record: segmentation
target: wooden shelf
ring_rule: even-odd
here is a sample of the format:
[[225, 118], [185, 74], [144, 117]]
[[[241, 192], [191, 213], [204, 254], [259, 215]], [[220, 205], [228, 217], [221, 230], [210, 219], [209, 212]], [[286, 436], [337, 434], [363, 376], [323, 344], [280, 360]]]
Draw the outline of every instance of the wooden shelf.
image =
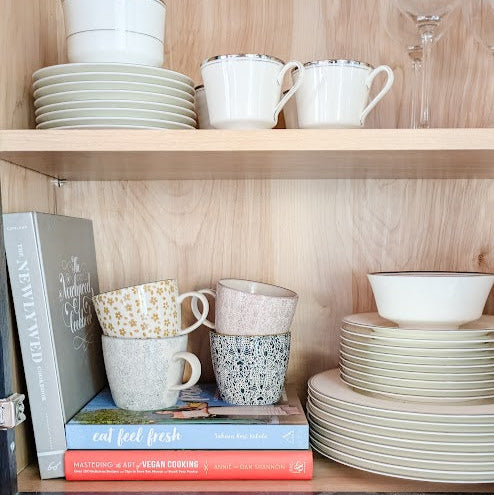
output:
[[180, 482], [131, 481], [102, 481], [68, 482], [62, 479], [50, 480], [40, 480], [36, 465], [31, 465], [20, 473], [18, 477], [18, 492], [103, 492], [107, 491], [118, 492], [223, 492], [341, 492], [422, 492], [434, 492], [451, 493], [455, 492], [470, 493], [493, 493], [493, 484], [456, 484], [434, 483], [406, 480], [372, 474], [335, 463], [315, 454], [314, 479], [310, 481], [187, 481]]
[[275, 130], [241, 131], [202, 130], [188, 131], [106, 130], [58, 130], [46, 131], [26, 130], [0, 131], [0, 158], [56, 178], [74, 180], [218, 179], [260, 179], [265, 178], [288, 179], [345, 178], [494, 178], [494, 129], [363, 129], [339, 130]]

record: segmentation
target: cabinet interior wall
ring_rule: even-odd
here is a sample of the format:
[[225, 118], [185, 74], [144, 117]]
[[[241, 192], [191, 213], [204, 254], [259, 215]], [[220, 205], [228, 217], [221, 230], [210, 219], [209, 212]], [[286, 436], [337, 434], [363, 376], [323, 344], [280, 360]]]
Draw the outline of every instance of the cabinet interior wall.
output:
[[[494, 225], [491, 214], [494, 204], [494, 179], [459, 179], [222, 180], [69, 182], [57, 188], [51, 178], [2, 161], [0, 169], [3, 212], [33, 210], [92, 218], [94, 225], [101, 291], [165, 277], [178, 278], [182, 291], [211, 286], [221, 277], [236, 277], [272, 282], [298, 291], [300, 299], [294, 324], [288, 381], [296, 383], [303, 398], [307, 379], [315, 373], [338, 365], [339, 322], [345, 314], [376, 309], [365, 273], [382, 270], [459, 270], [494, 271]], [[166, 65], [200, 80], [199, 63], [205, 57], [221, 53], [248, 52], [268, 53], [287, 59], [352, 58], [391, 65], [396, 75], [395, 87], [368, 119], [368, 127], [407, 127], [410, 94], [408, 58], [403, 48], [385, 34], [381, 13], [386, 0], [310, 0], [168, 0]], [[30, 83], [33, 70], [65, 61], [63, 21], [59, 0], [5, 0], [4, 15], [0, 18], [2, 54], [0, 69], [0, 129], [20, 129], [34, 126]], [[494, 86], [488, 76], [490, 58], [470, 36], [460, 16], [436, 47], [433, 125], [448, 127], [483, 127], [487, 121], [490, 102], [494, 101]], [[189, 347], [200, 355], [207, 379], [212, 377], [207, 332], [204, 328], [191, 335]], [[29, 424], [17, 431], [18, 469], [25, 467], [31, 450]], [[16, 390], [23, 390], [22, 373], [18, 372]], [[16, 349], [14, 365], [19, 372], [20, 358]], [[490, 299], [487, 310], [494, 310], [494, 300]]]

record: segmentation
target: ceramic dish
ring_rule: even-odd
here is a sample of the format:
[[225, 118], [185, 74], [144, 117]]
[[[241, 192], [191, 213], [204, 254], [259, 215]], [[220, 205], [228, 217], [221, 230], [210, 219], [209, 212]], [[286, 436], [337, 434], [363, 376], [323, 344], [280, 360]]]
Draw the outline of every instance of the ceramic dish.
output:
[[342, 335], [341, 342], [355, 349], [363, 350], [373, 352], [379, 352], [387, 354], [409, 355], [413, 356], [422, 357], [486, 357], [492, 356], [494, 359], [494, 347], [490, 346], [470, 347], [465, 344], [462, 348], [435, 348], [421, 347], [417, 348], [413, 347], [389, 346], [381, 344], [367, 343], [359, 342]]
[[[373, 364], [363, 365], [348, 359], [342, 354], [340, 357], [341, 364], [347, 368], [367, 374], [373, 374], [382, 377], [393, 379], [397, 378], [402, 379], [432, 381], [450, 381], [461, 382], [494, 380], [494, 371], [488, 372], [453, 373], [449, 373], [445, 370], [440, 368], [440, 372], [403, 371], [394, 369], [384, 369]], [[376, 362], [372, 362], [381, 365], [382, 363]], [[453, 365], [451, 368], [456, 369]]]
[[477, 472], [473, 473], [463, 472], [456, 472], [420, 469], [416, 469], [407, 467], [400, 467], [368, 460], [342, 453], [325, 446], [311, 438], [310, 441], [312, 447], [322, 455], [330, 459], [349, 466], [378, 474], [420, 481], [462, 483], [490, 483], [494, 481], [494, 472]]
[[191, 86], [194, 85], [193, 80], [186, 75], [173, 71], [167, 69], [135, 64], [109, 63], [70, 63], [45, 67], [38, 70], [34, 73], [32, 77], [34, 81], [44, 78], [59, 75], [86, 72], [97, 72], [101, 73], [108, 72], [123, 72], [129, 74], [134, 74], [147, 75], [172, 79], [180, 81]]
[[[438, 366], [445, 365], [451, 365], [466, 366], [482, 364], [494, 364], [494, 356], [489, 352], [467, 352], [459, 355], [463, 357], [455, 357], [448, 354], [445, 356], [437, 356], [433, 355], [425, 356], [417, 356], [411, 353], [403, 354], [399, 354], [383, 352], [372, 350], [366, 350], [355, 348], [353, 343], [346, 341], [342, 338], [341, 345], [341, 350], [350, 355], [369, 359], [373, 359], [384, 362], [432, 365]], [[480, 354], [477, 357], [476, 353]]]
[[328, 430], [319, 426], [310, 420], [309, 425], [312, 435], [315, 431], [321, 438], [320, 442], [324, 445], [326, 440], [333, 440], [347, 446], [366, 450], [379, 452], [390, 455], [397, 455], [421, 460], [426, 459], [444, 462], [456, 462], [460, 461], [473, 462], [494, 462], [494, 453], [479, 453], [461, 452], [435, 451], [407, 448], [402, 448], [374, 442], [370, 442], [342, 435]]
[[451, 339], [478, 338], [478, 336], [484, 336], [491, 333], [494, 338], [494, 316], [490, 315], [482, 315], [479, 319], [463, 325], [458, 329], [442, 330], [425, 330], [402, 328], [398, 328], [397, 324], [383, 318], [377, 313], [360, 313], [347, 316], [342, 319], [343, 327], [351, 330], [352, 325], [358, 327], [359, 331], [365, 329], [377, 335], [392, 337], [401, 337], [417, 339]]
[[461, 325], [480, 318], [488, 296], [494, 283], [494, 274], [467, 272], [382, 272], [367, 275], [377, 304], [378, 313], [383, 317], [390, 320], [405, 328], [432, 329], [456, 329]]
[[355, 432], [386, 436], [401, 439], [407, 439], [415, 441], [423, 442], [427, 441], [447, 443], [473, 443], [477, 444], [482, 443], [494, 444], [494, 433], [473, 433], [451, 432], [423, 431], [418, 431], [407, 428], [400, 428], [385, 426], [380, 426], [370, 422], [358, 421], [331, 415], [329, 420], [321, 417], [315, 412], [313, 408], [309, 405], [307, 409], [313, 418], [322, 426], [326, 426], [337, 425], [351, 430]]
[[341, 372], [342, 379], [350, 386], [360, 391], [397, 398], [404, 400], [426, 402], [439, 401], [448, 402], [471, 401], [494, 398], [494, 388], [471, 389], [451, 390], [452, 389], [439, 390], [408, 388], [404, 387], [383, 385], [370, 382], [366, 380], [362, 380], [351, 377]]
[[63, 83], [46, 86], [34, 91], [33, 95], [35, 99], [41, 98], [45, 96], [51, 96], [66, 92], [85, 91], [136, 91], [175, 97], [194, 103], [194, 96], [184, 91], [155, 84], [150, 84], [127, 82], [119, 82], [105, 81], [101, 82], [95, 81], [91, 81], [85, 82], [79, 82]]
[[189, 125], [174, 122], [171, 122], [163, 120], [149, 119], [117, 118], [88, 118], [70, 118], [50, 121], [37, 125], [37, 129], [50, 129], [63, 126], [86, 125], [140, 125], [168, 129], [191, 129], [195, 128]]
[[383, 377], [373, 373], [357, 371], [342, 364], [341, 369], [345, 375], [352, 378], [364, 380], [370, 383], [400, 387], [404, 387], [405, 391], [409, 388], [420, 390], [431, 390], [440, 391], [453, 390], [457, 391], [461, 390], [494, 389], [494, 379], [467, 381], [452, 381], [450, 376], [447, 380], [429, 380], [409, 379], [393, 377]]
[[114, 125], [81, 125], [65, 126], [61, 126], [53, 129], [51, 129], [55, 131], [62, 130], [80, 130], [103, 129], [124, 129], [147, 130], [155, 130], [164, 131], [165, 129], [158, 127], [147, 126], [137, 125], [120, 125], [116, 124]]
[[324, 402], [340, 404], [339, 407], [358, 412], [372, 414], [391, 413], [395, 417], [407, 419], [417, 419], [425, 421], [480, 423], [494, 423], [494, 401], [486, 401], [482, 403], [470, 404], [419, 404], [374, 397], [358, 393], [352, 390], [342, 381], [339, 375], [339, 369], [335, 369], [316, 374], [308, 381], [309, 393]]
[[[454, 375], [459, 374], [467, 374], [490, 373], [494, 372], [494, 361], [491, 365], [487, 360], [487, 364], [455, 365], [455, 362], [441, 360], [437, 363], [431, 364], [414, 364], [399, 362], [371, 359], [364, 357], [359, 357], [348, 353], [344, 350], [340, 350], [340, 356], [350, 362], [359, 364], [381, 370], [389, 370], [389, 372], [399, 371], [415, 373], [426, 373], [430, 374], [443, 373]], [[440, 364], [446, 361], [446, 364]]]
[[401, 337], [389, 337], [374, 335], [368, 335], [363, 332], [341, 328], [342, 335], [357, 342], [380, 345], [404, 347], [417, 348], [438, 348], [449, 349], [462, 348], [466, 347], [471, 348], [491, 347], [494, 351], [494, 339], [489, 337], [473, 339], [450, 340], [442, 339], [438, 340], [426, 339], [413, 339]]
[[186, 116], [195, 120], [196, 116], [195, 112], [181, 106], [175, 105], [170, 105], [151, 102], [127, 100], [89, 100], [85, 101], [71, 101], [42, 106], [35, 111], [36, 118], [46, 113], [51, 113], [57, 111], [61, 111], [83, 109], [89, 109], [94, 110], [103, 108], [128, 109], [147, 110], [167, 112]]
[[73, 91], [61, 92], [38, 98], [34, 102], [35, 107], [39, 108], [50, 104], [69, 103], [76, 101], [101, 100], [117, 99], [118, 100], [128, 100], [148, 102], [153, 102], [178, 106], [194, 111], [194, 105], [189, 100], [168, 95], [156, 93], [141, 91], [113, 90], [83, 90], [79, 91]]
[[184, 124], [195, 127], [196, 123], [194, 119], [179, 114], [150, 110], [127, 109], [125, 108], [120, 109], [114, 108], [102, 108], [100, 109], [80, 109], [49, 112], [37, 117], [35, 122], [40, 123], [64, 119], [93, 117], [112, 118], [134, 118], [153, 119]]
[[317, 417], [331, 423], [333, 416], [356, 421], [365, 422], [375, 425], [412, 430], [419, 432], [428, 431], [450, 433], [460, 432], [465, 433], [485, 433], [494, 434], [494, 421], [490, 424], [467, 424], [455, 423], [425, 422], [418, 420], [406, 420], [392, 417], [392, 415], [378, 416], [359, 413], [348, 411], [339, 407], [326, 404], [316, 398], [309, 396], [308, 405], [312, 413]]
[[494, 443], [456, 442], [448, 442], [432, 441], [429, 439], [419, 439], [415, 440], [411, 439], [381, 435], [357, 431], [324, 421], [308, 411], [307, 417], [310, 429], [316, 427], [324, 431], [324, 436], [329, 437], [334, 434], [338, 434], [347, 438], [358, 442], [361, 441], [376, 443], [383, 446], [428, 451], [432, 453], [432, 455], [436, 452], [446, 452], [452, 455], [463, 455], [465, 454], [489, 456], [493, 456]]
[[311, 437], [330, 448], [334, 448], [340, 452], [356, 456], [363, 459], [373, 460], [379, 462], [383, 462], [397, 466], [410, 467], [422, 469], [435, 469], [449, 471], [485, 472], [493, 470], [493, 480], [494, 478], [494, 461], [472, 462], [457, 459], [453, 461], [443, 461], [403, 456], [404, 452], [392, 454], [383, 453], [381, 449], [369, 450], [359, 447], [350, 446], [333, 439], [329, 439], [312, 430]]
[[194, 88], [190, 85], [177, 80], [163, 77], [159, 77], [147, 75], [131, 74], [123, 72], [82, 72], [78, 73], [65, 74], [47, 77], [36, 80], [33, 84], [33, 91], [43, 87], [50, 86], [55, 84], [92, 81], [101, 82], [107, 81], [114, 82], [128, 82], [160, 85], [164, 87], [177, 89], [188, 93], [194, 96], [195, 92]]

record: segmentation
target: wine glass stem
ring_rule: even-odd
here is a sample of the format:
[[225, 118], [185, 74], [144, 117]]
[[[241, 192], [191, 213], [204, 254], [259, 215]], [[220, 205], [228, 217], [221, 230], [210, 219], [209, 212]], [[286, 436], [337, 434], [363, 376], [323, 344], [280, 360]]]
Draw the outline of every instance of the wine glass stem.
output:
[[410, 114], [410, 128], [414, 129], [419, 128], [419, 104], [421, 96], [422, 68], [422, 45], [408, 46], [408, 53], [411, 60], [412, 71], [411, 78], [411, 86], [412, 88]]
[[422, 67], [421, 101], [420, 102], [420, 113], [419, 128], [430, 128], [430, 99], [432, 76], [432, 68], [431, 63], [432, 47], [434, 40], [434, 35], [432, 30], [428, 29], [421, 33], [421, 37], [423, 50]]

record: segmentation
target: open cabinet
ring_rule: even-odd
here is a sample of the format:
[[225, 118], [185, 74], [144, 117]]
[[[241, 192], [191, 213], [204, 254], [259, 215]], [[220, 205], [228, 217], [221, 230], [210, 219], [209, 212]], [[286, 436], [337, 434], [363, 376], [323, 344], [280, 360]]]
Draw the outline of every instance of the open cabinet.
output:
[[[475, 43], [460, 15], [435, 48], [432, 126], [443, 129], [407, 130], [410, 97], [409, 62], [405, 49], [385, 33], [381, 0], [168, 0], [165, 65], [200, 81], [200, 61], [209, 56], [226, 53], [257, 52], [303, 61], [332, 58], [350, 58], [393, 67], [396, 79], [393, 88], [368, 119], [364, 130], [172, 131], [34, 131], [30, 76], [37, 68], [65, 62], [65, 37], [60, 0], [4, 0], [1, 22], [0, 109], [0, 171], [3, 212], [36, 210], [93, 219], [101, 291], [163, 278], [177, 278], [183, 291], [214, 285], [219, 278], [236, 277], [275, 283], [295, 290], [301, 296], [294, 322], [288, 381], [295, 384], [303, 400], [309, 376], [339, 365], [339, 321], [346, 314], [376, 309], [365, 274], [381, 270], [435, 270], [494, 271], [494, 129], [486, 128], [494, 96], [494, 64], [486, 49]], [[382, 477], [333, 463], [316, 455], [314, 480], [305, 482], [72, 482], [39, 479], [28, 420], [16, 430], [18, 489], [25, 492], [144, 491], [227, 491], [492, 492], [492, 485], [441, 485]], [[202, 359], [205, 379], [212, 377], [207, 331], [200, 330], [191, 335], [190, 347]], [[14, 330], [13, 349], [14, 391], [23, 392], [22, 370]], [[487, 312], [494, 310], [493, 299], [488, 300]]]

